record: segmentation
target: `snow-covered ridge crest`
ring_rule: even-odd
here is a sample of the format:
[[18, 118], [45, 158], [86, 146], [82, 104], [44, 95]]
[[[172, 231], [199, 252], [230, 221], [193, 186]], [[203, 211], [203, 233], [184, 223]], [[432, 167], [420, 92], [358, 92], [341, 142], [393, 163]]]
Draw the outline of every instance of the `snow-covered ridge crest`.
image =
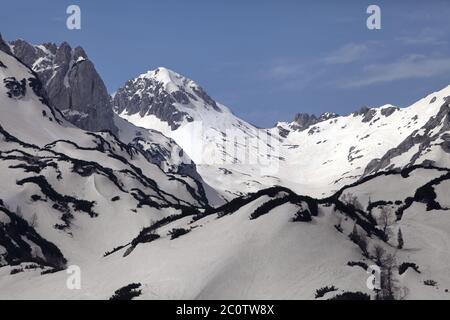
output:
[[142, 116], [149, 115], [154, 115], [162, 121], [167, 122], [174, 130], [185, 123], [202, 119], [203, 114], [228, 112], [230, 111], [225, 108], [212, 99], [200, 86], [193, 81], [177, 73], [166, 68], [161, 67], [142, 74], [137, 77], [126, 82], [124, 86], [118, 89], [115, 93], [113, 99], [113, 103], [116, 113], [120, 114], [133, 115], [138, 113]]
[[171, 70], [164, 67], [160, 67], [154, 70], [150, 70], [145, 73], [138, 76], [137, 78], [139, 79], [141, 78], [152, 79], [163, 84], [166, 91], [171, 92], [177, 91], [183, 88], [194, 88], [198, 89], [200, 87], [194, 81], [183, 76]]

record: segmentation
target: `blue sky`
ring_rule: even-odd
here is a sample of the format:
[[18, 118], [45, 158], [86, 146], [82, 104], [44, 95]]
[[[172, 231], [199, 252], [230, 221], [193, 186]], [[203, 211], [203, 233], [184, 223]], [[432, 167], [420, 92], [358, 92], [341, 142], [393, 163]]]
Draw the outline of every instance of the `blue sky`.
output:
[[[262, 127], [272, 126], [278, 121], [291, 120], [297, 112], [320, 113], [328, 111], [345, 114], [365, 106], [375, 106], [390, 103], [400, 106], [406, 106], [430, 92], [438, 90], [450, 84], [450, 2], [445, 0], [413, 1], [367, 1], [361, 0], [329, 1], [199, 0], [137, 1], [86, 1], [43, 0], [39, 1], [2, 1], [0, 15], [0, 31], [7, 40], [22, 38], [33, 43], [68, 41], [72, 46], [81, 45], [86, 51], [112, 93], [127, 80], [157, 66], [164, 66], [185, 75], [199, 83], [212, 97], [228, 106], [240, 117]], [[66, 8], [70, 4], [79, 4], [82, 12], [82, 29], [69, 31], [65, 26]], [[382, 13], [382, 30], [368, 30], [366, 26], [366, 9], [370, 3], [379, 5]]]

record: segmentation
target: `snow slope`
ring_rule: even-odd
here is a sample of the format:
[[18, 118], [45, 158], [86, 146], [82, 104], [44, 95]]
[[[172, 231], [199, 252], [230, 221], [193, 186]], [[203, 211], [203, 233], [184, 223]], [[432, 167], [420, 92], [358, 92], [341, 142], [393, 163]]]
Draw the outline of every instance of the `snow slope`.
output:
[[[374, 299], [378, 294], [367, 287], [367, 267], [385, 263], [387, 255], [393, 255], [393, 278], [396, 285], [395, 299], [449, 299], [450, 276], [450, 224], [449, 216], [450, 170], [448, 166], [448, 87], [404, 109], [386, 106], [339, 117], [321, 117], [308, 125], [282, 124], [272, 129], [258, 129], [236, 118], [228, 109], [216, 103], [195, 83], [165, 69], [147, 73], [129, 83], [114, 96], [117, 115], [114, 119], [120, 139], [108, 131], [89, 132], [76, 128], [46, 102], [45, 92], [33, 71], [8, 54], [0, 50], [0, 176], [3, 186], [0, 190], [0, 298], [7, 299], [108, 299], [119, 289], [136, 282], [139, 289], [138, 299], [329, 299], [355, 291]], [[66, 286], [68, 265], [81, 267], [81, 290], [71, 290]], [[190, 158], [217, 162], [200, 162], [200, 174], [230, 202], [223, 204], [215, 189], [206, 187]], [[397, 248], [397, 232], [402, 228], [404, 248]], [[377, 259], [376, 248], [383, 248], [383, 261]], [[318, 290], [328, 286], [336, 289], [317, 295]], [[387, 225], [383, 227], [383, 212], [389, 212]]]
[[[376, 172], [373, 168], [389, 149], [397, 148], [406, 138], [420, 133], [432, 117], [436, 117], [450, 92], [450, 86], [431, 94], [406, 108], [400, 108], [388, 105], [377, 108], [365, 108], [346, 116], [327, 113], [319, 117], [299, 116], [291, 123], [280, 123], [273, 129], [259, 129], [234, 116], [227, 108], [211, 99], [195, 82], [165, 68], [158, 68], [129, 81], [115, 93], [113, 104], [119, 116], [139, 126], [158, 130], [175, 140], [196, 163], [203, 178], [227, 199], [274, 185], [284, 185], [299, 193], [320, 196], [330, 195], [346, 184], [351, 183], [369, 172]], [[417, 147], [408, 145], [401, 151], [411, 153], [400, 167], [410, 164], [420, 163], [429, 158], [437, 159], [446, 158], [438, 146], [436, 151], [430, 150], [421, 156], [420, 161], [410, 161]], [[447, 125], [434, 139], [433, 146], [448, 143]], [[427, 131], [440, 129], [434, 126]]]
[[197, 165], [202, 176], [210, 185], [214, 182], [214, 178], [221, 174], [222, 166], [233, 171], [242, 165], [244, 169], [251, 168], [256, 171], [255, 182], [250, 179], [243, 179], [243, 184], [213, 184], [214, 189], [221, 191], [224, 199], [230, 199], [243, 191], [254, 191], [260, 189], [258, 178], [276, 171], [280, 159], [279, 155], [280, 137], [271, 135], [267, 130], [258, 128], [238, 118], [226, 107], [210, 98], [198, 84], [166, 68], [160, 68], [147, 72], [129, 81], [114, 94], [113, 102], [116, 113], [122, 118], [127, 120], [137, 126], [160, 131], [166, 136], [174, 139]]
[[[208, 207], [208, 201], [202, 181], [193, 178], [194, 168], [183, 162], [175, 169], [174, 163], [166, 163], [163, 151], [170, 146], [169, 140], [158, 133], [153, 134], [158, 138], [149, 147], [123, 143], [107, 131], [96, 133], [86, 132], [66, 122], [59, 112], [45, 104], [45, 96], [40, 90], [40, 83], [33, 72], [10, 55], [0, 51], [0, 60], [4, 67], [0, 67], [0, 171], [3, 187], [0, 191], [2, 204], [11, 216], [17, 215], [36, 227], [36, 232], [50, 242], [55, 243], [68, 261], [100, 256], [107, 250], [131, 236], [152, 220], [179, 212]], [[163, 141], [160, 155], [154, 147]], [[150, 144], [150, 132], [144, 131], [148, 134], [146, 142]]]
[[[43, 296], [59, 299], [107, 299], [118, 289], [132, 283], [139, 283], [141, 292], [138, 299], [316, 299], [316, 290], [328, 286], [334, 286], [337, 290], [326, 293], [321, 299], [329, 299], [345, 292], [362, 292], [373, 298], [377, 295], [366, 286], [368, 274], [364, 268], [375, 264], [374, 246], [382, 246], [386, 252], [395, 254], [394, 277], [398, 287], [397, 298], [408, 299], [449, 299], [448, 289], [450, 282], [448, 264], [450, 257], [449, 244], [448, 202], [440, 201], [441, 209], [427, 211], [426, 206], [432, 202], [431, 198], [417, 197], [417, 190], [428, 183], [430, 178], [439, 177], [442, 181], [433, 188], [441, 196], [449, 192], [450, 170], [416, 167], [402, 173], [390, 172], [368, 177], [364, 181], [345, 188], [331, 198], [320, 200], [296, 195], [289, 190], [281, 187], [267, 189], [251, 195], [238, 198], [220, 208], [174, 217], [151, 224], [140, 233], [123, 242], [123, 248], [111, 251], [109, 255], [82, 262], [80, 266], [83, 273], [81, 290], [66, 290], [67, 273], [59, 272], [42, 277], [34, 270], [7, 276], [13, 267], [0, 268], [0, 286], [7, 295], [0, 294], [1, 298], [39, 298]], [[395, 249], [395, 236], [385, 243], [381, 229], [370, 213], [367, 192], [372, 198], [372, 215], [376, 216], [378, 207], [391, 204], [379, 201], [391, 195], [390, 190], [382, 190], [376, 185], [385, 183], [385, 177], [405, 194], [392, 198], [408, 205], [399, 221], [391, 223], [392, 232], [401, 226], [406, 244], [402, 250]], [[366, 234], [368, 245], [368, 255], [364, 255], [360, 248], [348, 238], [356, 226], [359, 234]], [[355, 210], [342, 196], [350, 192], [358, 196], [363, 210]], [[175, 228], [183, 228], [189, 231], [173, 240], [169, 232]], [[400, 265], [406, 262], [417, 264], [419, 273], [409, 267], [400, 274]], [[311, 220], [294, 221], [299, 212]], [[425, 280], [437, 281], [435, 286], [424, 285]]]

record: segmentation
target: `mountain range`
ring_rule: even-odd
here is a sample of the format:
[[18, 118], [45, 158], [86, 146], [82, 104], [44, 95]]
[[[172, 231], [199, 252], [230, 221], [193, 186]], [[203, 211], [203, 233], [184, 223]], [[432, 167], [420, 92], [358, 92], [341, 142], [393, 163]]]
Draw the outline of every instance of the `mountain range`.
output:
[[[33, 45], [21, 39], [7, 43], [0, 38], [0, 212], [0, 298], [107, 299], [119, 295], [141, 299], [317, 299], [376, 298], [413, 299], [422, 298], [449, 299], [450, 277], [450, 123], [450, 86], [430, 94], [408, 107], [386, 105], [375, 108], [365, 107], [346, 116], [328, 112], [319, 116], [298, 113], [292, 122], [280, 122], [271, 128], [259, 128], [235, 116], [229, 108], [216, 101], [196, 82], [164, 67], [149, 71], [127, 81], [111, 97], [92, 62], [81, 47], [72, 48], [68, 43]], [[82, 287], [78, 290], [68, 290], [66, 269], [74, 265], [82, 270]], [[375, 290], [366, 284], [374, 265], [380, 268], [380, 287]]]

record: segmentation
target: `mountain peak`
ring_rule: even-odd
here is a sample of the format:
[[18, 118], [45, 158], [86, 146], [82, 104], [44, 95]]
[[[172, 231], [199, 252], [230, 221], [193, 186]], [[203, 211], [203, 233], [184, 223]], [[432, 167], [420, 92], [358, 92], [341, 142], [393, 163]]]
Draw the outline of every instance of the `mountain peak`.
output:
[[326, 113], [322, 113], [319, 117], [317, 117], [313, 114], [303, 113], [299, 113], [295, 116], [294, 121], [294, 126], [295, 130], [300, 130], [300, 131], [304, 130], [317, 123], [338, 117], [339, 115], [335, 113], [329, 112], [324, 112]]
[[115, 111], [119, 114], [133, 115], [138, 114], [142, 117], [146, 115], [152, 115], [164, 122], [168, 123], [172, 130], [176, 129], [184, 123], [199, 120], [205, 116], [217, 113], [228, 112], [226, 108], [218, 105], [201, 87], [192, 80], [163, 66], [156, 69], [148, 71], [131, 80], [127, 81], [123, 87], [119, 88], [113, 98]]
[[10, 43], [11, 50], [16, 57], [35, 72], [38, 76], [47, 93], [50, 104], [58, 108], [70, 122], [83, 129], [91, 131], [109, 130], [117, 134], [117, 128], [114, 123], [112, 107], [108, 93], [102, 79], [95, 69], [94, 65], [88, 58], [83, 48], [79, 46], [72, 48], [68, 42], [63, 42], [58, 46], [53, 43], [46, 43], [39, 45], [34, 45], [22, 40], [15, 40]]
[[150, 70], [138, 76], [138, 79], [148, 79], [152, 81], [155, 81], [162, 84], [165, 90], [171, 93], [180, 90], [184, 90], [187, 88], [197, 88], [199, 87], [195, 82], [180, 74], [167, 68], [163, 67], [159, 67], [154, 70]]

